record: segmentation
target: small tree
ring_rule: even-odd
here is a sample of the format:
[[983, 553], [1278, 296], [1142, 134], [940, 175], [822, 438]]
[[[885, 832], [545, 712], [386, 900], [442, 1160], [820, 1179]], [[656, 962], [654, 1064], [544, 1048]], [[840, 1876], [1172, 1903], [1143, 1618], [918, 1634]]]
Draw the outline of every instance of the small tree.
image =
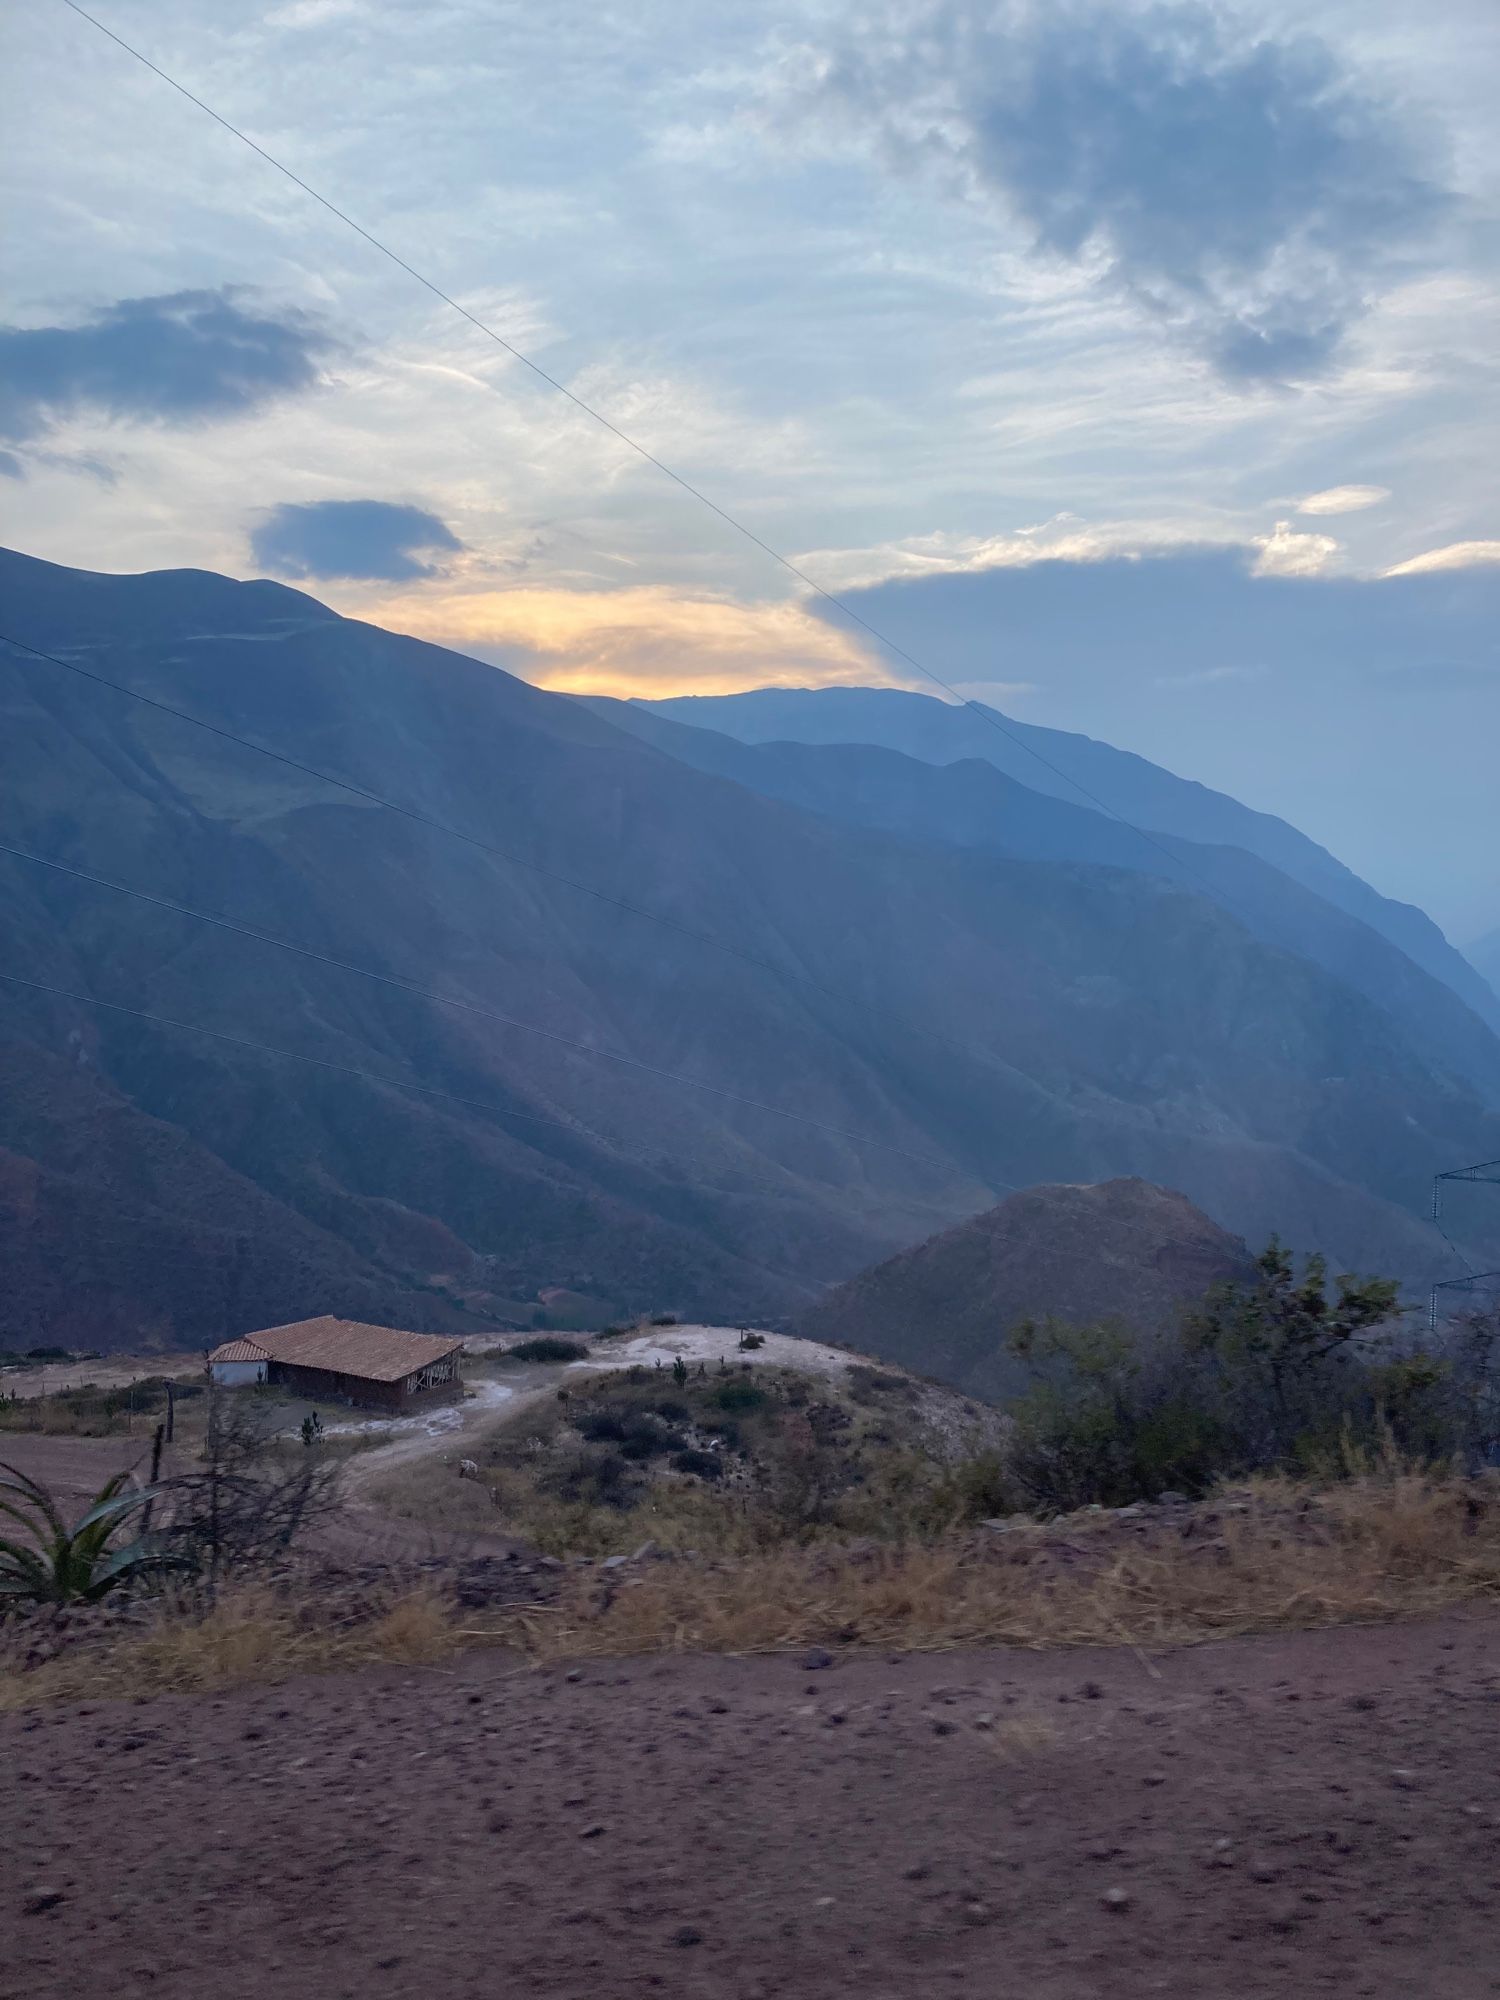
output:
[[1335, 1296], [1329, 1297], [1326, 1260], [1319, 1254], [1309, 1255], [1299, 1280], [1291, 1254], [1275, 1236], [1257, 1260], [1258, 1274], [1252, 1283], [1217, 1286], [1182, 1328], [1186, 1353], [1209, 1358], [1221, 1375], [1227, 1413], [1240, 1435], [1240, 1454], [1250, 1465], [1274, 1462], [1308, 1442], [1326, 1443], [1378, 1390], [1365, 1371], [1371, 1360], [1372, 1336], [1391, 1327], [1400, 1310], [1397, 1281], [1340, 1274]]
[[1167, 1489], [1201, 1491], [1221, 1468], [1226, 1439], [1211, 1382], [1169, 1342], [1141, 1342], [1122, 1321], [1076, 1325], [1051, 1317], [1019, 1324], [1008, 1346], [1032, 1368], [1032, 1387], [1010, 1407], [1015, 1427], [1008, 1458], [1016, 1484], [1031, 1502], [1063, 1510], [1097, 1502], [1113, 1506], [1150, 1498]]
[[317, 1450], [306, 1450], [289, 1459], [278, 1453], [273, 1419], [236, 1398], [211, 1391], [201, 1471], [183, 1474], [171, 1481], [173, 1538], [184, 1553], [205, 1569], [211, 1582], [227, 1567], [265, 1562], [285, 1552], [310, 1526], [337, 1508], [341, 1463]]

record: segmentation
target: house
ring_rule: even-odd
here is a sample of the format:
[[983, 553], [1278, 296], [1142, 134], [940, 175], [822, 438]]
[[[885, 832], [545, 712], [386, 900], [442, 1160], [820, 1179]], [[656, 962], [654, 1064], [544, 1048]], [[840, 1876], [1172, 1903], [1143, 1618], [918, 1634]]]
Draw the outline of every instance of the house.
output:
[[267, 1382], [269, 1355], [250, 1339], [235, 1339], [222, 1344], [209, 1355], [211, 1381], [222, 1386], [239, 1386]]
[[362, 1405], [400, 1413], [416, 1405], [457, 1397], [462, 1391], [460, 1370], [463, 1342], [450, 1336], [431, 1336], [324, 1316], [264, 1330], [222, 1344], [208, 1355], [211, 1380], [225, 1386], [264, 1382], [316, 1400]]

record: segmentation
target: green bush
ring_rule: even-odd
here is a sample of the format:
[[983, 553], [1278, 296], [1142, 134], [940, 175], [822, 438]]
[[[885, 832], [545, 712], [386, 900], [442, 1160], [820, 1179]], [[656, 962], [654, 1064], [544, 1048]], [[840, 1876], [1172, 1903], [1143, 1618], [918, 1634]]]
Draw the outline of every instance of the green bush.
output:
[[689, 1447], [677, 1451], [670, 1461], [674, 1470], [712, 1482], [722, 1480], [724, 1473], [723, 1461], [716, 1453]]
[[719, 1382], [713, 1392], [713, 1401], [719, 1409], [729, 1412], [745, 1412], [763, 1406], [767, 1400], [765, 1391], [751, 1380], [742, 1376], [732, 1376]]
[[1393, 1281], [1341, 1275], [1330, 1289], [1323, 1260], [1309, 1257], [1299, 1278], [1289, 1253], [1273, 1238], [1251, 1283], [1218, 1287], [1178, 1328], [1142, 1341], [1118, 1324], [1024, 1323], [1011, 1337], [1010, 1348], [1032, 1367], [1032, 1386], [1010, 1407], [1015, 1426], [1010, 1462], [1018, 1492], [1031, 1505], [1054, 1509], [1149, 1500], [1167, 1490], [1201, 1494], [1218, 1480], [1263, 1471], [1326, 1472], [1390, 1443], [1408, 1459], [1483, 1463], [1500, 1442], [1500, 1382], [1494, 1365], [1500, 1326], [1481, 1315], [1435, 1350], [1398, 1344], [1399, 1290]]
[[587, 1359], [588, 1348], [583, 1343], [553, 1336], [526, 1339], [507, 1350], [508, 1358], [520, 1362], [560, 1363]]

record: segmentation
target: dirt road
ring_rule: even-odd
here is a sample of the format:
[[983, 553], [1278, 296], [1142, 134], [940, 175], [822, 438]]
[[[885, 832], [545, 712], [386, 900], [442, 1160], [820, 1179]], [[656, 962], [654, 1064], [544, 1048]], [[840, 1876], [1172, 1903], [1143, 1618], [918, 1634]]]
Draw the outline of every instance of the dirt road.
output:
[[691, 1995], [700, 2000], [926, 2000], [942, 1992], [993, 2000], [1263, 2000], [1500, 1995], [1500, 1623], [1492, 1619], [1227, 1642], [1145, 1660], [1132, 1652], [854, 1657], [822, 1669], [795, 1658], [590, 1662], [575, 1679], [476, 1654], [449, 1672], [390, 1671], [199, 1698], [35, 1712], [0, 1723], [6, 1783], [0, 1861], [3, 2000], [199, 2000], [207, 1992], [298, 2000]]

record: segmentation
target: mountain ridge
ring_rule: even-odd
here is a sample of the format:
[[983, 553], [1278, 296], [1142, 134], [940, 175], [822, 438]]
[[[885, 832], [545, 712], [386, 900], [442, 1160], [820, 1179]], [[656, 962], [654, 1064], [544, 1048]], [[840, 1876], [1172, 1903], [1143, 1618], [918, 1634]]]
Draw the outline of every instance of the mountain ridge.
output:
[[[337, 616], [296, 592], [196, 573], [85, 577], [12, 554], [0, 566], [16, 637], [472, 834], [473, 846], [9, 649], [0, 649], [0, 829], [8, 842], [531, 1024], [505, 1025], [0, 857], [7, 971], [285, 1050], [277, 1057], [0, 984], [0, 1042], [48, 1083], [35, 1102], [0, 1095], [0, 1142], [18, 1161], [1, 1246], [34, 1344], [69, 1250], [26, 1193], [69, 1182], [73, 1236], [94, 1228], [120, 1246], [121, 1269], [93, 1345], [131, 1345], [139, 1322], [184, 1345], [319, 1309], [386, 1321], [425, 1312], [494, 1321], [555, 1283], [635, 1308], [785, 1319], [860, 1266], [991, 1204], [1006, 1183], [1136, 1175], [1173, 1181], [1252, 1239], [1270, 1230], [1422, 1281], [1451, 1255], [1419, 1211], [1433, 1165], [1500, 1152], [1500, 1125], [1471, 1092], [1435, 1075], [1386, 1012], [1176, 885], [1082, 864], [1011, 860], [847, 826], [672, 759], [584, 707], [458, 654]], [[260, 1190], [268, 1231], [308, 1245], [297, 1300], [262, 1266], [231, 1296], [212, 1219], [172, 1238], [184, 1272], [174, 1294], [118, 1221], [163, 1134], [178, 1136], [177, 1178]], [[69, 1138], [62, 1076], [86, 1079], [97, 1112], [121, 1127], [114, 1160]], [[681, 1088], [545, 1038], [550, 1032], [704, 1084]], [[480, 1100], [493, 1111], [420, 1098], [402, 1080]], [[386, 1075], [386, 1083], [307, 1067], [297, 1056]], [[609, 899], [649, 903], [666, 921], [650, 925]]]
[[1385, 936], [1246, 850], [1185, 841], [1168, 833], [1142, 844], [1102, 813], [1051, 794], [1034, 792], [984, 760], [964, 759], [938, 767], [878, 745], [746, 742], [662, 715], [646, 704], [590, 698], [595, 711], [677, 757], [771, 796], [858, 825], [1018, 858], [1096, 863], [1159, 877], [1195, 893], [1205, 893], [1262, 939], [1314, 961], [1386, 1008], [1426, 1045], [1434, 1062], [1446, 1061], [1494, 1104], [1500, 1101], [1500, 1037], [1444, 982], [1423, 970]]
[[748, 742], [867, 743], [937, 764], [972, 757], [990, 763], [1030, 789], [1076, 804], [1085, 793], [1128, 827], [1246, 849], [1387, 937], [1418, 965], [1446, 984], [1493, 1029], [1500, 1032], [1500, 999], [1422, 910], [1381, 895], [1324, 848], [1286, 822], [1131, 753], [1081, 734], [1025, 723], [981, 703], [950, 704], [925, 693], [892, 688], [832, 687], [805, 689], [764, 688], [733, 695], [668, 697], [639, 703], [655, 713]]

